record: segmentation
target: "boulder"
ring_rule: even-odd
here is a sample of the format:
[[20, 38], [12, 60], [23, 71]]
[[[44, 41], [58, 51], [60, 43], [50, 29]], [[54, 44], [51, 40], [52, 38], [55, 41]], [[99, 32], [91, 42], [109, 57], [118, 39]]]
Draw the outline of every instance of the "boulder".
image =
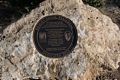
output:
[[[3, 80], [31, 80], [35, 79], [42, 80], [96, 80], [98, 75], [105, 71], [112, 71], [117, 70], [118, 66], [118, 62], [120, 62], [120, 31], [118, 26], [114, 23], [113, 23], [111, 19], [105, 15], [104, 15], [97, 9], [93, 7], [86, 5], [83, 4], [82, 0], [47, 0], [43, 2], [37, 7], [38, 8], [32, 10], [28, 15], [22, 17], [22, 18], [15, 22], [10, 25], [4, 30], [2, 35], [0, 35], [0, 79]], [[33, 42], [33, 32], [34, 26], [38, 20], [48, 15], [61, 15], [66, 17], [72, 20], [74, 23], [77, 29], [78, 35], [78, 39], [77, 44], [73, 52], [67, 56], [60, 58], [49, 58], [42, 55], [36, 50], [34, 45]]]

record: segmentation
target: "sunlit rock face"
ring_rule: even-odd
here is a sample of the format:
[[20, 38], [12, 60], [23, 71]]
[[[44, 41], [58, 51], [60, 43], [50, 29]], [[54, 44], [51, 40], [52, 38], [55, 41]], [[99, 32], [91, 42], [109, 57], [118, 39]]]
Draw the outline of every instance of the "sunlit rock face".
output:
[[[95, 8], [83, 4], [82, 0], [47, 0], [43, 2], [37, 8], [31, 11], [31, 13], [17, 21], [13, 23], [6, 28], [1, 36], [0, 41], [0, 76], [1, 80], [30, 80], [34, 79], [49, 80], [96, 80], [98, 75], [105, 71], [113, 71], [117, 70], [118, 66], [118, 62], [120, 62], [120, 31], [117, 25], [113, 23], [111, 19], [108, 17], [104, 15], [98, 10]], [[45, 57], [39, 53], [38, 52], [35, 48], [32, 37], [33, 35], [33, 28], [37, 21], [45, 16], [50, 15], [58, 15], [56, 14], [64, 16], [72, 20], [74, 23], [77, 29], [78, 35], [78, 39], [77, 44], [73, 52], [67, 56], [66, 56], [62, 58], [51, 58]]]

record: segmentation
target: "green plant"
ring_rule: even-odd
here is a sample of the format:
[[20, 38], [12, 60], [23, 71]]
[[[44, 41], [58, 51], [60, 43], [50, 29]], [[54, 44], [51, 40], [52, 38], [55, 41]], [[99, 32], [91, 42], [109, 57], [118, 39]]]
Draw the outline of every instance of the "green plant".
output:
[[86, 4], [89, 4], [90, 6], [97, 7], [101, 7], [103, 5], [102, 0], [84, 0], [82, 1]]

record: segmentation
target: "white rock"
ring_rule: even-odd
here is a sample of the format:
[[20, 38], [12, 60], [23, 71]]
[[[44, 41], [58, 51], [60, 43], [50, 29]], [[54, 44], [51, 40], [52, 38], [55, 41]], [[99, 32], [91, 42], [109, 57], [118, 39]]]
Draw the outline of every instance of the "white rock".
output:
[[[13, 23], [7, 27], [4, 31], [3, 35], [5, 36], [5, 39], [1, 40], [0, 43], [0, 57], [1, 61], [0, 63], [5, 63], [1, 65], [2, 69], [1, 74], [2, 72], [1, 79], [4, 80], [11, 80], [16, 78], [18, 80], [22, 80], [30, 77], [31, 78], [36, 78], [36, 79], [41, 77], [42, 80], [50, 80], [50, 78], [53, 80], [56, 78], [60, 80], [66, 80], [70, 79], [77, 80], [90, 80], [95, 79], [95, 77], [99, 72], [102, 64], [109, 67], [113, 69], [117, 69], [118, 66], [117, 63], [120, 62], [120, 31], [117, 25], [113, 23], [111, 19], [108, 17], [104, 15], [98, 10], [92, 7], [83, 4], [82, 0], [46, 0], [45, 2], [41, 3], [39, 7], [31, 11], [31, 13], [17, 21], [17, 22]], [[76, 27], [78, 31], [78, 41], [73, 53], [63, 58], [53, 59], [42, 56], [44, 55], [39, 54], [35, 48], [32, 40], [32, 36], [33, 28], [37, 20], [42, 18], [43, 17], [48, 15], [52, 15], [53, 14], [57, 14], [62, 15], [72, 20], [76, 26]], [[44, 13], [46, 15], [43, 15], [43, 11]]]

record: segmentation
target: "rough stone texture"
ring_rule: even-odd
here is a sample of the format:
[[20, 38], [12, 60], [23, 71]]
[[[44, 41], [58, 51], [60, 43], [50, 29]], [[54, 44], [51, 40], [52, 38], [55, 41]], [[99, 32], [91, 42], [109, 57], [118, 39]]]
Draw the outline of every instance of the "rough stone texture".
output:
[[[45, 2], [41, 3], [39, 7], [31, 11], [30, 15], [25, 16], [16, 22], [9, 25], [4, 31], [2, 36], [1, 34], [0, 47], [0, 76], [1, 80], [29, 80], [29, 78], [35, 79], [50, 80], [96, 80], [98, 76], [102, 74], [102, 73], [106, 74], [110, 71], [113, 73], [119, 72], [117, 70], [118, 66], [118, 62], [120, 62], [120, 31], [117, 25], [113, 23], [111, 19], [108, 17], [104, 15], [98, 10], [94, 8], [87, 5], [84, 5], [81, 0], [46, 0]], [[51, 15], [53, 14], [57, 14], [65, 16], [71, 19], [75, 24], [77, 28], [78, 32], [78, 40], [77, 45], [74, 50], [70, 55], [66, 56], [63, 58], [58, 58], [54, 59], [45, 57], [38, 53], [36, 50], [32, 40], [32, 34], [34, 26], [37, 20], [47, 15]], [[120, 74], [118, 73], [117, 74], [113, 74], [117, 76]]]

